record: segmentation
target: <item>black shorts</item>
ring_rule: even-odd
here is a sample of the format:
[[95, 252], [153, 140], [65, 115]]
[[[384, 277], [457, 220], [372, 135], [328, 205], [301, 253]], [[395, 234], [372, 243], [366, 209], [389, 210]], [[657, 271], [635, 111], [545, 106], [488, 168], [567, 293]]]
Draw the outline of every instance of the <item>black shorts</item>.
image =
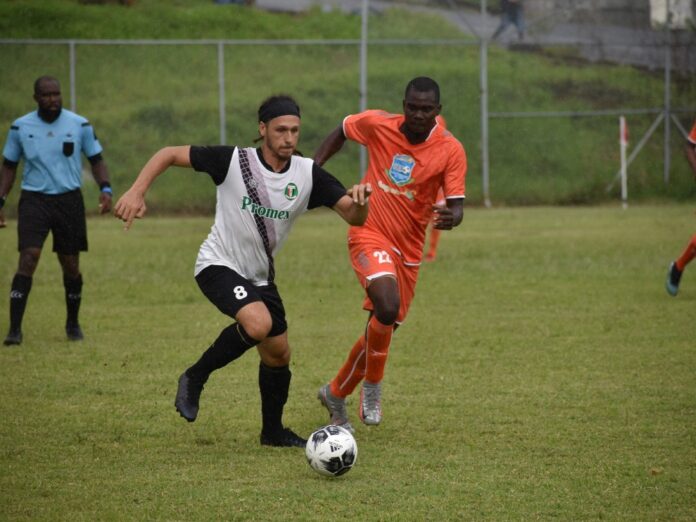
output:
[[75, 255], [88, 249], [84, 201], [80, 189], [61, 194], [52, 195], [22, 190], [18, 206], [18, 251], [28, 248], [42, 248], [50, 230], [53, 235], [53, 251], [60, 254]]
[[233, 270], [224, 266], [213, 265], [205, 268], [196, 276], [196, 280], [204, 295], [223, 313], [234, 318], [242, 307], [250, 303], [260, 301], [265, 304], [272, 318], [272, 326], [268, 336], [272, 337], [284, 333], [287, 329], [284, 306], [275, 284], [271, 283], [267, 286], [255, 286], [245, 278]]

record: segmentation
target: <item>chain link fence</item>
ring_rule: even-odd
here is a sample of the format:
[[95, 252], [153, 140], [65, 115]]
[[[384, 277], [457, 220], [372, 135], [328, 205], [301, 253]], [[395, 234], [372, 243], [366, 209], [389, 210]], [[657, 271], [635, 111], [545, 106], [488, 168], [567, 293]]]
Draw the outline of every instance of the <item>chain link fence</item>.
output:
[[[616, 175], [619, 169], [619, 116], [626, 116], [630, 131], [630, 191], [633, 197], [687, 198], [695, 195], [691, 175], [682, 157], [683, 135], [696, 113], [696, 38], [690, 25], [677, 29], [652, 24], [651, 3], [617, 2], [596, 0], [578, 1], [525, 0], [523, 5], [525, 29], [521, 39], [513, 25], [492, 39], [502, 17], [499, 2], [419, 1], [403, 2], [370, 2], [364, 40], [195, 40], [191, 41], [43, 40], [0, 40], [0, 60], [10, 72], [0, 88], [0, 119], [6, 124], [32, 109], [31, 84], [38, 75], [49, 73], [62, 79], [65, 105], [89, 117], [98, 132], [117, 187], [124, 189], [147, 158], [157, 149], [168, 144], [250, 144], [256, 136], [256, 109], [263, 98], [278, 91], [294, 94], [303, 106], [302, 153], [309, 155], [346, 114], [368, 107], [400, 112], [403, 89], [411, 77], [430, 74], [442, 84], [443, 112], [449, 128], [464, 142], [469, 157], [468, 198], [474, 204], [541, 204], [594, 202], [618, 198]], [[444, 16], [461, 30], [461, 39], [385, 38], [386, 10], [394, 7]], [[360, 148], [350, 145], [328, 165], [347, 184], [360, 174]], [[186, 189], [188, 211], [209, 205], [209, 193], [193, 181]], [[175, 195], [165, 183], [154, 194], [153, 206], [164, 208]], [[348, 3], [325, 2], [324, 8], [345, 8]]]

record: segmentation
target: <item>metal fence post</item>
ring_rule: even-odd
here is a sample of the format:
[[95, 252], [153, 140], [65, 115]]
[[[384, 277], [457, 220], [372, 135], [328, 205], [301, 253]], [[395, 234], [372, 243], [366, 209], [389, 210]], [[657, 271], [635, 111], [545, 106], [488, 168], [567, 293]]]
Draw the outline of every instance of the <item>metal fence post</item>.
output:
[[663, 176], [665, 185], [669, 183], [671, 162], [670, 153], [670, 144], [671, 138], [670, 134], [671, 128], [671, 120], [670, 116], [671, 110], [671, 27], [672, 20], [670, 0], [666, 0], [667, 14], [666, 12], [665, 62], [664, 106], [664, 169]]
[[224, 74], [225, 70], [224, 63], [224, 45], [223, 41], [219, 41], [217, 45], [218, 74], [219, 96], [219, 113], [220, 135], [220, 145], [226, 145], [226, 125], [225, 102], [225, 81]]
[[[361, 31], [360, 54], [360, 112], [366, 110], [367, 106], [367, 51], [368, 29], [369, 0], [363, 0], [361, 14]], [[365, 147], [360, 146], [360, 167], [359, 180], [363, 175], [366, 170], [367, 163]]]
[[[488, 101], [488, 44], [487, 35], [482, 32], [480, 40], [480, 101], [481, 123], [481, 157], [482, 179], [482, 187], [484, 204], [487, 208], [491, 207], [489, 179], [489, 145], [488, 141], [489, 135], [488, 122], [489, 124]], [[481, 14], [483, 22], [481, 26], [486, 27], [486, 0], [481, 0]]]
[[75, 51], [76, 45], [74, 40], [70, 40], [68, 46], [69, 44], [69, 60], [70, 94], [70, 103], [71, 111], [76, 112], [76, 55]]

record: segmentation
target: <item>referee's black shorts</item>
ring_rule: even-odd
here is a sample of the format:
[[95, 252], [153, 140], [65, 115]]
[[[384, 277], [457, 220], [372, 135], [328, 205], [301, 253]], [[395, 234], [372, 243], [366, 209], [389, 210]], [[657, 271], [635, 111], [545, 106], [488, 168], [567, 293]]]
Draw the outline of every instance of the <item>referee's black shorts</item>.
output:
[[56, 195], [52, 195], [22, 190], [18, 206], [18, 247], [19, 251], [29, 248], [42, 248], [50, 230], [53, 236], [53, 252], [66, 255], [75, 255], [88, 250], [84, 201], [80, 189]]
[[272, 325], [268, 337], [280, 335], [287, 330], [286, 314], [282, 300], [274, 283], [270, 283], [266, 286], [255, 286], [248, 280], [235, 271], [225, 266], [211, 265], [202, 270], [195, 278], [203, 294], [223, 313], [234, 318], [242, 307], [252, 302], [260, 301], [265, 304], [272, 318]]

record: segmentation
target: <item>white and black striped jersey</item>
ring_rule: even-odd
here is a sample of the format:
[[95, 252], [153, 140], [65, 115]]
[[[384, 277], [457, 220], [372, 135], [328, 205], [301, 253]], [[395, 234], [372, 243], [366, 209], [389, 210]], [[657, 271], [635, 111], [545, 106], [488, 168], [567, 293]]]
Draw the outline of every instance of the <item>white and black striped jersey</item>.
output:
[[296, 218], [307, 210], [320, 206], [333, 207], [346, 192], [345, 187], [334, 177], [309, 159], [294, 155], [283, 171], [276, 174], [264, 161], [260, 149], [225, 146], [200, 147], [192, 146], [190, 150], [190, 161], [196, 171], [208, 173], [217, 186], [217, 197], [215, 221], [208, 236], [200, 248], [195, 267], [195, 276], [210, 265], [221, 265], [231, 268], [257, 286], [265, 286], [274, 279], [274, 267], [273, 258], [283, 245]]

